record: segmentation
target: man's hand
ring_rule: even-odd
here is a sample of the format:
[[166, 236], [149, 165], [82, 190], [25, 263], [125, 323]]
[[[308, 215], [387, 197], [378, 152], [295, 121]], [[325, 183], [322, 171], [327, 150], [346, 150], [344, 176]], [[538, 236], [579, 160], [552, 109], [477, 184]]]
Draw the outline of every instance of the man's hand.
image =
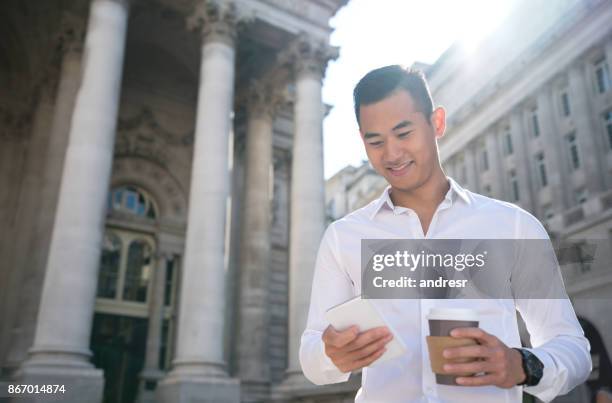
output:
[[338, 369], [344, 373], [360, 369], [370, 364], [383, 355], [386, 350], [385, 346], [393, 337], [387, 327], [377, 327], [364, 332], [359, 332], [357, 327], [353, 326], [343, 331], [337, 332], [330, 324], [321, 336], [325, 346], [325, 353], [332, 361]]
[[524, 381], [526, 376], [523, 369], [521, 354], [517, 351], [507, 346], [496, 337], [478, 328], [459, 328], [451, 331], [451, 337], [471, 338], [476, 339], [479, 345], [450, 348], [444, 349], [443, 356], [448, 359], [464, 357], [477, 358], [478, 361], [460, 364], [444, 364], [444, 370], [447, 374], [458, 375], [469, 373], [485, 373], [483, 375], [468, 377], [463, 376], [456, 379], [458, 384], [466, 386], [477, 386], [492, 385], [504, 388], [510, 388]]

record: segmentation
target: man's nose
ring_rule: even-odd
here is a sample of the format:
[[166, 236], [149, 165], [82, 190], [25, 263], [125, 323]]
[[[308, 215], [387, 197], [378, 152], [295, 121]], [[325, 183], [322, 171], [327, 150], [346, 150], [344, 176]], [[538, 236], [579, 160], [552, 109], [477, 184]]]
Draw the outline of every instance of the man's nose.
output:
[[383, 159], [387, 164], [391, 165], [402, 162], [402, 155], [403, 153], [401, 148], [397, 141], [391, 137], [384, 144], [384, 148]]

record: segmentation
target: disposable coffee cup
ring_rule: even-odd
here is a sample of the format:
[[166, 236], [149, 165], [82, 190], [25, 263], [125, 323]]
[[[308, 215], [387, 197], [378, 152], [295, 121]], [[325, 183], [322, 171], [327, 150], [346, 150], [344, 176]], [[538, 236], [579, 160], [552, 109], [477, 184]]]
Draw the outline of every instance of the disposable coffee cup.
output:
[[[475, 359], [466, 358], [456, 359], [447, 359], [443, 357], [442, 352], [447, 348], [473, 345], [477, 344], [476, 340], [471, 338], [455, 338], [450, 336], [450, 332], [455, 328], [472, 327], [478, 327], [479, 321], [477, 311], [472, 309], [454, 308], [432, 308], [427, 316], [429, 326], [430, 334], [427, 338], [427, 343], [429, 352], [431, 368], [435, 375], [437, 384], [446, 385], [454, 385], [459, 386], [456, 382], [457, 375], [453, 375], [445, 374], [443, 370], [444, 364], [451, 363], [465, 363], [474, 361]], [[470, 376], [474, 374], [462, 374], [461, 376]]]

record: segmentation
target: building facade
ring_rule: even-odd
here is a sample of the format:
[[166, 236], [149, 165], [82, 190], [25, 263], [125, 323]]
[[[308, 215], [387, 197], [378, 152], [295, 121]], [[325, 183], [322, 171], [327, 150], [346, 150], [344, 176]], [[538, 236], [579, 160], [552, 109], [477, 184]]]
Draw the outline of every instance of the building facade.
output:
[[[329, 46], [329, 20], [346, 1], [340, 0], [279, 1], [275, 0], [57, 0], [41, 2], [9, 0], [0, 4], [0, 224], [0, 361], [2, 382], [67, 385], [62, 401], [81, 402], [237, 402], [324, 400], [329, 389], [313, 388], [301, 374], [297, 351], [306, 316], [314, 258], [324, 227], [324, 190], [321, 130], [325, 108], [321, 99], [321, 84], [327, 62], [337, 56], [337, 49]], [[27, 398], [44, 401], [44, 395]]]
[[358, 167], [348, 166], [339, 171], [327, 180], [325, 184], [326, 200], [326, 210], [327, 222], [330, 223], [367, 204], [374, 199], [378, 198], [387, 185], [386, 181], [374, 171], [369, 162], [365, 161]]
[[[555, 243], [571, 242], [576, 245], [596, 244], [595, 255], [580, 246], [577, 252], [583, 259], [565, 264], [559, 255], [567, 291], [591, 344], [594, 367], [588, 382], [557, 402], [589, 402], [599, 389], [612, 387], [612, 367], [610, 363], [612, 325], [609, 308], [612, 297], [612, 110], [612, 2], [596, 0], [573, 0], [547, 1], [519, 1], [504, 23], [470, 53], [458, 45], [453, 45], [432, 65], [414, 63], [426, 73], [435, 104], [445, 106], [447, 114], [447, 133], [438, 143], [442, 165], [447, 174], [472, 191], [516, 204], [535, 215], [546, 227]], [[327, 209], [332, 221], [373, 200], [368, 190], [382, 191], [386, 182], [365, 163], [359, 168], [348, 167], [327, 181]], [[353, 196], [359, 188], [365, 188], [361, 197]]]
[[[594, 369], [587, 383], [590, 393], [612, 385], [610, 358], [612, 341], [608, 307], [612, 297], [611, 247], [612, 243], [612, 82], [610, 74], [612, 63], [612, 6], [609, 2], [576, 0], [555, 2], [523, 2], [508, 18], [503, 27], [483, 43], [476, 53], [467, 59], [458, 47], [449, 49], [438, 62], [426, 69], [435, 101], [448, 109], [448, 133], [439, 143], [441, 159], [447, 172], [470, 190], [514, 203], [529, 211], [545, 224], [552, 239], [558, 243], [569, 242], [579, 246], [580, 260], [562, 265], [566, 288], [591, 343]], [[579, 396], [579, 390], [558, 401], [590, 401], [590, 397]], [[598, 245], [595, 251], [587, 252], [586, 244]]]

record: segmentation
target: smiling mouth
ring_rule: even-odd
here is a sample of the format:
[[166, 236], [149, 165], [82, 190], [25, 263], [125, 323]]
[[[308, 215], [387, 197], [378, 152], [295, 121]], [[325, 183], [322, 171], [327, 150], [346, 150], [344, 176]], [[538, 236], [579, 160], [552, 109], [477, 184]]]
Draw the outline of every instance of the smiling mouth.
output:
[[391, 174], [395, 176], [399, 176], [405, 174], [408, 169], [414, 164], [414, 161], [409, 161], [405, 163], [397, 166], [391, 167], [387, 167], [387, 169]]
[[399, 171], [410, 165], [414, 163], [414, 161], [408, 161], [400, 165], [388, 167], [386, 168], [392, 171]]

